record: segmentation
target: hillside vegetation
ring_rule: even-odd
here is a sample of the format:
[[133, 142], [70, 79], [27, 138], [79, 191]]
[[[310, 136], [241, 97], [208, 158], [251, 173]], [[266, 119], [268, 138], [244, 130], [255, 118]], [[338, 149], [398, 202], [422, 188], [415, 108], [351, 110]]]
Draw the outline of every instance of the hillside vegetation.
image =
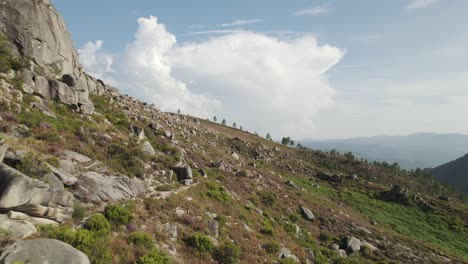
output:
[[444, 183], [450, 186], [452, 186], [456, 189], [461, 192], [468, 193], [468, 154], [460, 158], [442, 165], [430, 170], [430, 172], [435, 178]]

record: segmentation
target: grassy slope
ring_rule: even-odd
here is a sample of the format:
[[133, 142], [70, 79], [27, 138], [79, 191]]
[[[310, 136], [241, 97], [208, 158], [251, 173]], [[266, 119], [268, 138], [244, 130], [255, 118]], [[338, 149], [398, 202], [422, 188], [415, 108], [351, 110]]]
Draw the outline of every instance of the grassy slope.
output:
[[[198, 136], [193, 136], [190, 140], [178, 136], [179, 145], [187, 150], [186, 159], [205, 169], [209, 175], [208, 179], [197, 178], [199, 184], [191, 189], [164, 200], [147, 199], [143, 201], [134, 201], [132, 207], [136, 226], [149, 226], [145, 231], [153, 236], [159, 244], [169, 239], [156, 226], [161, 223], [176, 222], [179, 226], [179, 237], [183, 238], [206, 229], [207, 211], [222, 216], [226, 221], [220, 221], [220, 243], [234, 240], [241, 250], [241, 260], [245, 263], [275, 262], [277, 253], [268, 253], [261, 247], [270, 243], [283, 244], [299, 257], [304, 257], [303, 247], [313, 248], [319, 263], [325, 263], [327, 258], [343, 262], [333, 251], [328, 250], [327, 246], [350, 234], [372, 241], [380, 248], [377, 252], [365, 251], [345, 260], [350, 263], [381, 262], [390, 259], [402, 261], [406, 259], [392, 251], [391, 244], [403, 244], [420, 252], [435, 252], [456, 259], [460, 262], [468, 261], [467, 205], [457, 200], [451, 203], [438, 200], [432, 196], [427, 197], [435, 211], [425, 212], [415, 205], [405, 206], [380, 200], [377, 195], [379, 191], [388, 189], [387, 182], [397, 182], [428, 195], [427, 186], [420, 182], [428, 182], [424, 177], [412, 179], [406, 172], [380, 164], [369, 164], [339, 156], [331, 156], [325, 153], [299, 151], [279, 145], [251, 134], [199, 119]], [[115, 157], [109, 155], [106, 145], [115, 144], [123, 146], [132, 141], [128, 128], [129, 121], [118, 106], [110, 107], [108, 100], [102, 97], [93, 97], [99, 113], [90, 119], [82, 117], [62, 105], [54, 104], [49, 107], [59, 116], [57, 120], [49, 118], [34, 110], [17, 114], [16, 120], [2, 120], [2, 127], [7, 131], [9, 126], [20, 123], [28, 125], [31, 130], [31, 138], [15, 141], [7, 140], [13, 145], [39, 153], [53, 155], [63, 148], [69, 148], [100, 160], [117, 170], [132, 173], [129, 169], [115, 166]], [[238, 163], [228, 154], [233, 151], [240, 153], [243, 160], [239, 170], [251, 170], [253, 177], [235, 177], [232, 173], [210, 168], [210, 162], [221, 159], [230, 164]], [[129, 232], [118, 227], [111, 249], [119, 260], [134, 258], [126, 241]], [[361, 179], [338, 184], [308, 179], [319, 172], [358, 173]], [[200, 254], [181, 240], [176, 244], [182, 262], [205, 263], [212, 259], [209, 254]], [[171, 126], [176, 134], [193, 126], [192, 118], [161, 113], [158, 121], [169, 120], [185, 120], [179, 127]], [[156, 167], [168, 169], [176, 159], [170, 156], [164, 159], [151, 159], [137, 154], [136, 158], [146, 162], [154, 162]], [[158, 150], [172, 153], [172, 146], [160, 137], [148, 134], [151, 142]], [[313, 222], [308, 222], [300, 216], [298, 205], [303, 204], [310, 208], [319, 218]], [[252, 154], [259, 147], [268, 152], [277, 146], [281, 150], [261, 160], [254, 160]], [[190, 220], [177, 218], [173, 213], [177, 207], [189, 209]], [[355, 225], [371, 229], [371, 235], [356, 231]], [[297, 237], [291, 228], [296, 223], [303, 233]], [[105, 133], [112, 136], [110, 142], [102, 142], [101, 135]], [[32, 98], [26, 97], [23, 103], [23, 109], [27, 108]], [[285, 183], [289, 178], [300, 188], [292, 187]], [[264, 213], [259, 212], [247, 204], [249, 200]], [[194, 142], [202, 147], [205, 152], [192, 148]], [[143, 121], [132, 121], [142, 127], [148, 125]], [[131, 154], [132, 143], [125, 145]], [[244, 224], [250, 227], [254, 232], [247, 232]], [[232, 139], [237, 137], [245, 141], [240, 143]], [[312, 183], [319, 184], [320, 188], [312, 187]], [[94, 209], [89, 207], [87, 214], [91, 214]], [[256, 162], [256, 168], [250, 166], [251, 162]], [[45, 121], [48, 128], [43, 130]], [[119, 255], [128, 254], [126, 258]]]

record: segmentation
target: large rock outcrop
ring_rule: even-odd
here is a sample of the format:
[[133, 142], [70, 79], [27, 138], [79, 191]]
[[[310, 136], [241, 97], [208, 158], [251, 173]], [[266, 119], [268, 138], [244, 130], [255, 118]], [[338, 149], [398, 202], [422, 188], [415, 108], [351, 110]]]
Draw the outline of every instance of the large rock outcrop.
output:
[[0, 257], [0, 263], [17, 263], [40, 264], [50, 263], [61, 264], [89, 264], [90, 262], [88, 258], [84, 253], [61, 241], [49, 239], [37, 239], [31, 240], [19, 241], [5, 249]]
[[140, 195], [148, 193], [149, 191], [145, 186], [136, 179], [121, 175], [115, 176], [108, 176], [95, 172], [88, 172], [81, 174], [78, 178], [78, 188], [74, 192], [79, 199], [94, 203], [109, 202], [114, 202], [137, 197]]
[[[103, 94], [107, 88], [104, 83], [86, 74], [79, 64], [79, 59], [70, 36], [67, 31], [62, 18], [48, 0], [2, 0], [0, 4], [0, 34], [6, 36], [14, 53], [18, 56], [29, 59], [33, 62], [31, 69], [24, 69], [18, 73], [18, 77], [24, 82], [23, 91], [30, 94], [35, 94], [45, 99], [52, 99], [59, 102], [70, 105], [84, 114], [90, 114], [94, 113], [94, 107], [89, 98], [89, 94]], [[63, 82], [58, 80], [62, 78]]]
[[49, 185], [41, 181], [33, 179], [14, 169], [4, 164], [0, 164], [0, 210], [14, 210], [22, 212], [32, 216], [42, 217], [61, 222], [71, 217], [72, 212], [73, 214], [74, 199], [73, 195], [68, 191], [56, 190]]
[[56, 67], [63, 74], [67, 73], [76, 74], [78, 67], [78, 56], [70, 36], [67, 31], [64, 22], [62, 18], [48, 0], [2, 0], [0, 3], [0, 31], [7, 36], [13, 45], [14, 50], [20, 55], [29, 57], [38, 65], [48, 65]]

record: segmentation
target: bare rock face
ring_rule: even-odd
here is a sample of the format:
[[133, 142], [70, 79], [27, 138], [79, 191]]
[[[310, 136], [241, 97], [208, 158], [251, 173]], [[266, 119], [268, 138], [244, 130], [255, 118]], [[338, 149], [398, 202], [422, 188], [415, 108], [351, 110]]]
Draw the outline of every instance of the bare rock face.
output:
[[48, 218], [60, 222], [70, 218], [73, 211], [74, 201], [73, 195], [69, 192], [52, 188], [47, 184], [39, 180], [35, 180], [12, 168], [4, 164], [0, 164], [0, 210], [7, 210], [13, 209], [27, 214], [33, 216]]
[[108, 176], [94, 172], [86, 172], [79, 176], [78, 179], [79, 188], [74, 193], [82, 200], [86, 200], [93, 203], [110, 202], [114, 202], [137, 197], [148, 192], [146, 187], [136, 179], [130, 178], [126, 176]]
[[4, 0], [0, 2], [0, 31], [6, 35], [15, 46], [13, 47], [18, 54], [30, 57], [38, 65], [54, 65], [62, 74], [69, 73], [74, 73], [78, 66], [78, 56], [71, 39], [66, 29], [65, 24], [62, 18], [48, 0]]
[[26, 240], [17, 242], [5, 249], [0, 257], [0, 263], [18, 263], [41, 264], [47, 263], [66, 264], [89, 264], [90, 262], [88, 258], [84, 253], [61, 241], [49, 239], [36, 239], [32, 240]]

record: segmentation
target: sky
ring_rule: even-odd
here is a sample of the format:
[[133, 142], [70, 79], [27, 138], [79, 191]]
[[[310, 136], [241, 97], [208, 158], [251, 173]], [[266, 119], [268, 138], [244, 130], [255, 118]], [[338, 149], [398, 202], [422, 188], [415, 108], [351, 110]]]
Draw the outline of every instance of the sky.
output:
[[125, 93], [155, 104], [164, 111], [177, 111], [205, 118], [226, 119], [230, 126], [234, 122], [245, 129], [263, 135], [269, 133], [276, 139], [287, 136], [297, 139], [342, 138], [379, 135], [405, 135], [418, 132], [453, 133], [468, 133], [468, 15], [468, 0], [321, 0], [246, 0], [226, 1], [204, 0], [194, 1], [124, 0], [84, 0], [80, 1], [50, 0], [65, 20], [68, 29], [80, 54], [80, 61], [89, 73], [118, 88]]

